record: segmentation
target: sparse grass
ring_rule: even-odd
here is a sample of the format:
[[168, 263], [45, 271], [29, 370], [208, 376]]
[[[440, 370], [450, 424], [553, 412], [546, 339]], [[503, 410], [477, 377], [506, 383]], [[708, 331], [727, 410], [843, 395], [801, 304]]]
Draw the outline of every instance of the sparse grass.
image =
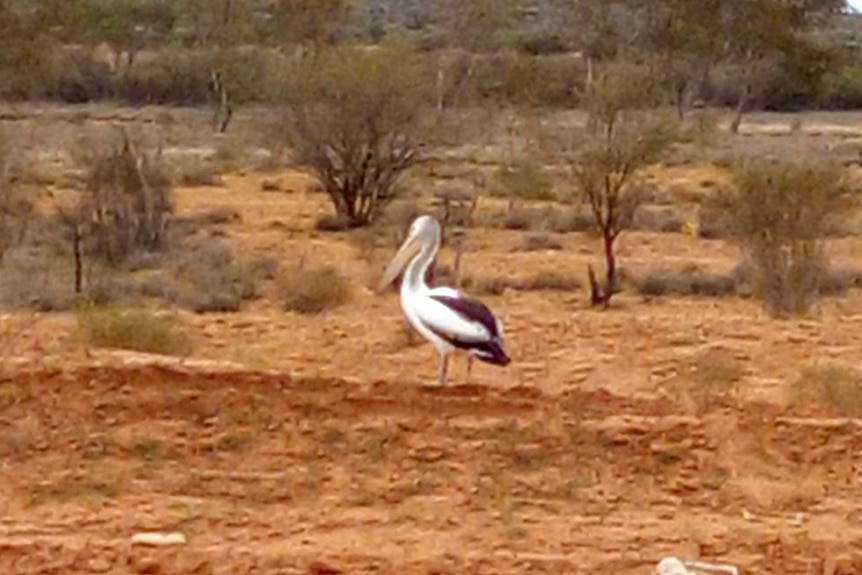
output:
[[719, 467], [713, 467], [703, 479], [701, 483], [705, 488], [713, 490], [720, 490], [726, 483], [730, 476], [726, 469]]
[[595, 234], [595, 223], [593, 218], [578, 207], [569, 207], [561, 209], [546, 205], [547, 206], [512, 206], [504, 210], [478, 212], [474, 218], [474, 224], [479, 227], [520, 231], [550, 232], [564, 234], [564, 233], [583, 232]]
[[157, 440], [151, 440], [147, 439], [136, 442], [132, 447], [132, 453], [137, 457], [145, 461], [151, 462], [160, 459], [162, 456], [162, 448], [161, 443]]
[[795, 401], [802, 405], [814, 403], [835, 409], [843, 415], [855, 417], [862, 415], [862, 378], [858, 370], [839, 364], [828, 363], [805, 367], [795, 381], [790, 385]]
[[88, 471], [85, 475], [74, 474], [57, 481], [49, 481], [30, 484], [24, 489], [28, 506], [37, 506], [49, 502], [62, 502], [83, 500], [96, 504], [100, 504], [106, 500], [117, 498], [122, 492], [125, 480], [117, 474], [107, 473], [99, 473], [98, 478], [90, 476], [96, 474], [92, 471]]
[[294, 265], [282, 271], [277, 281], [280, 299], [285, 310], [306, 314], [316, 314], [338, 307], [348, 302], [351, 296], [351, 290], [346, 278], [334, 267], [330, 266], [308, 267], [301, 265]]
[[698, 296], [719, 297], [732, 296], [737, 293], [737, 280], [733, 275], [711, 274], [700, 271], [695, 266], [681, 271], [675, 271], [663, 269], [651, 271], [641, 277], [635, 279], [635, 285], [638, 293], [642, 295], [655, 296], [675, 295], [680, 296]]
[[174, 216], [171, 221], [171, 230], [174, 235], [179, 238], [191, 236], [214, 226], [224, 225], [238, 223], [242, 220], [241, 215], [234, 209], [227, 207], [217, 207], [186, 215]]
[[216, 448], [221, 451], [240, 451], [244, 449], [252, 443], [252, 437], [247, 433], [231, 432], [223, 435], [219, 438], [216, 444]]
[[730, 351], [719, 349], [709, 349], [697, 354], [687, 362], [679, 375], [666, 385], [668, 389], [676, 400], [687, 400], [693, 403], [696, 409], [701, 413], [707, 410], [718, 401], [725, 400], [731, 397], [736, 391], [745, 374], [743, 367]]
[[633, 222], [633, 229], [655, 232], [666, 233], [676, 233], [681, 231], [683, 227], [683, 220], [674, 208], [658, 208], [642, 205], [635, 212]]
[[656, 461], [662, 465], [673, 465], [683, 460], [684, 454], [678, 447], [667, 447], [656, 450], [653, 454], [656, 459]]
[[554, 200], [555, 196], [553, 192], [551, 179], [543, 170], [541, 165], [533, 159], [522, 159], [510, 163], [501, 165], [495, 175], [495, 185], [491, 187], [492, 195], [507, 197], [514, 199], [548, 201]]
[[161, 314], [145, 309], [125, 309], [117, 307], [102, 308], [88, 307], [78, 309], [76, 313], [80, 332], [85, 342], [94, 347], [122, 349], [179, 356], [187, 356], [192, 353], [194, 345], [189, 335], [177, 324], [175, 316], [167, 314]]
[[224, 181], [213, 162], [209, 160], [195, 157], [183, 161], [173, 166], [172, 177], [172, 181], [177, 185], [188, 187], [220, 187], [224, 186]]
[[364, 438], [359, 446], [359, 450], [370, 463], [377, 465], [387, 460], [393, 447], [397, 446], [404, 440], [398, 431], [391, 432], [381, 431], [383, 432], [373, 433]]
[[185, 282], [186, 286], [179, 295], [181, 305], [198, 313], [215, 312], [234, 312], [239, 310], [244, 302], [258, 296], [259, 272], [264, 271], [237, 257], [228, 242], [220, 238], [202, 237], [188, 241], [172, 255], [173, 269], [180, 281]]
[[5, 307], [16, 309], [34, 309], [38, 311], [66, 311], [72, 308], [75, 302], [74, 285], [74, 271], [71, 259], [48, 253], [44, 250], [36, 250], [22, 247], [8, 252], [4, 255], [3, 272], [0, 276], [0, 296]]
[[216, 454], [224, 452], [238, 452], [243, 451], [249, 447], [253, 442], [253, 437], [249, 432], [242, 430], [230, 430], [221, 434], [216, 437], [203, 442], [199, 445], [201, 452], [211, 454]]
[[519, 291], [554, 291], [571, 292], [581, 290], [583, 283], [576, 275], [552, 271], [540, 271], [533, 275], [522, 278], [501, 277], [489, 278], [475, 278], [471, 276], [464, 277], [462, 284], [465, 290], [480, 295], [486, 294], [493, 295], [500, 295], [507, 289]]
[[536, 251], [563, 250], [562, 244], [545, 233], [529, 233], [524, 235], [521, 245], [515, 248], [515, 251], [530, 252]]

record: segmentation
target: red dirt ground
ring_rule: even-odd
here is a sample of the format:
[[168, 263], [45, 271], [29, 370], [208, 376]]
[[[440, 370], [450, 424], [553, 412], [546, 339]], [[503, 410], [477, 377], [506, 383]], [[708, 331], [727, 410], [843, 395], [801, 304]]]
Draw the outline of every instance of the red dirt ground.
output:
[[[477, 363], [471, 385], [462, 384], [464, 363], [455, 361], [447, 388], [426, 386], [436, 371], [436, 355], [429, 346], [406, 347], [396, 295], [375, 296], [363, 287], [373, 273], [345, 237], [309, 235], [310, 223], [328, 208], [323, 197], [303, 192], [302, 177], [283, 175], [290, 193], [260, 193], [260, 174], [228, 177], [224, 188], [180, 191], [180, 212], [229, 205], [243, 220], [226, 227], [232, 242], [244, 253], [336, 263], [356, 284], [350, 304], [318, 317], [285, 313], [265, 297], [239, 314], [181, 315], [196, 341], [196, 353], [188, 360], [83, 349], [75, 339], [73, 315], [3, 316], [4, 371], [0, 384], [0, 573], [54, 573], [297, 573], [457, 574], [562, 573], [648, 574], [664, 555], [732, 563], [747, 574], [862, 574], [862, 421], [840, 417], [831, 407], [797, 402], [789, 387], [804, 367], [823, 362], [856, 368], [862, 347], [862, 296], [825, 301], [812, 321], [771, 321], [754, 301], [623, 297], [605, 314], [584, 309], [582, 293], [508, 292], [486, 300], [503, 318], [513, 364], [504, 371]], [[563, 252], [512, 253], [520, 233], [475, 229], [463, 264], [474, 276], [527, 275], [542, 270], [581, 269], [599, 253], [595, 240], [579, 233], [560, 236]], [[631, 233], [621, 238], [620, 259], [630, 271], [697, 263], [706, 269], [729, 270], [737, 252], [727, 244], [674, 234]], [[187, 544], [162, 550], [130, 545], [132, 534], [150, 530], [183, 532]], [[862, 243], [843, 239], [831, 247], [836, 262], [854, 261]]]

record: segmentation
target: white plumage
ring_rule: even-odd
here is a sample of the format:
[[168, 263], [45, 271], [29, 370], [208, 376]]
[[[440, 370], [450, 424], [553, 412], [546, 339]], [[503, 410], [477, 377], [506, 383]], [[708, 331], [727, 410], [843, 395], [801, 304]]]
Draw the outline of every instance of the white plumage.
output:
[[445, 381], [449, 355], [459, 349], [469, 353], [468, 375], [473, 356], [488, 363], [505, 366], [511, 361], [504, 349], [501, 323], [484, 304], [477, 300], [466, 297], [457, 290], [447, 287], [430, 288], [425, 282], [425, 275], [440, 246], [440, 227], [435, 219], [427, 215], [418, 217], [412, 224], [407, 238], [386, 270], [379, 286], [381, 290], [393, 281], [406, 264], [400, 290], [402, 308], [408, 320], [416, 330], [436, 347], [441, 357], [438, 384], [443, 385]]

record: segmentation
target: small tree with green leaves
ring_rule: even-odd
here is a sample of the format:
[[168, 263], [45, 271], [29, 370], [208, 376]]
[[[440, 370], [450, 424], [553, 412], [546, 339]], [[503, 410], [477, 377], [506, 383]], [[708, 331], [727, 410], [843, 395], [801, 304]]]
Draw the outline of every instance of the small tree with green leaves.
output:
[[734, 168], [732, 186], [718, 194], [715, 201], [753, 270], [753, 281], [756, 295], [763, 300], [768, 313], [777, 317], [802, 314], [808, 311], [818, 295], [822, 277], [826, 265], [822, 245], [832, 218], [841, 213], [849, 199], [844, 186], [844, 169], [836, 161], [809, 153], [783, 159], [752, 159], [739, 162]]
[[369, 49], [341, 46], [324, 49], [297, 63], [286, 75], [285, 87], [278, 96], [285, 107], [283, 134], [298, 163], [309, 167], [319, 179], [332, 202], [337, 216], [350, 227], [361, 227], [374, 221], [395, 197], [399, 178], [419, 159], [419, 142], [418, 114], [421, 108], [424, 83], [421, 62], [407, 45], [385, 41], [380, 47]]
[[657, 93], [651, 80], [644, 70], [625, 62], [613, 62], [587, 87], [583, 100], [589, 115], [588, 128], [584, 139], [570, 162], [576, 188], [593, 215], [596, 229], [602, 237], [606, 268], [605, 282], [599, 283], [591, 267], [588, 268], [591, 290], [591, 305], [607, 308], [617, 287], [617, 268], [614, 247], [618, 236], [632, 224], [635, 211], [642, 200], [641, 188], [637, 185], [636, 176], [640, 169], [658, 160], [663, 152], [672, 144], [676, 135], [676, 123], [673, 119], [638, 107], [649, 104]]

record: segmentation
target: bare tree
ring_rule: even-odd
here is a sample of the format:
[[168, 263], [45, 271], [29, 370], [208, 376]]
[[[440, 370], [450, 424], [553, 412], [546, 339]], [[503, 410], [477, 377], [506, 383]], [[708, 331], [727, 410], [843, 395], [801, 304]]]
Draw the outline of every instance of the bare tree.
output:
[[614, 246], [619, 235], [632, 224], [634, 213], [642, 199], [640, 188], [636, 185], [635, 176], [640, 169], [656, 161], [673, 141], [676, 133], [674, 122], [669, 118], [636, 108], [638, 104], [649, 103], [649, 95], [652, 90], [650, 80], [643, 71], [629, 64], [616, 62], [607, 67], [587, 89], [584, 99], [591, 121], [585, 140], [571, 160], [571, 168], [578, 191], [592, 213], [597, 230], [602, 236], [606, 271], [604, 284], [600, 284], [591, 267], [588, 268], [591, 290], [591, 305], [607, 308], [617, 287], [617, 267]]
[[344, 219], [348, 226], [357, 227], [372, 223], [395, 197], [397, 183], [401, 175], [419, 160], [419, 115], [425, 83], [421, 63], [408, 46], [384, 42], [381, 46], [370, 49], [339, 46], [324, 50], [298, 63], [284, 76], [289, 79], [280, 99], [285, 107], [283, 134], [299, 163], [311, 167], [332, 201], [337, 216]]
[[54, 205], [55, 210], [63, 226], [67, 227], [72, 250], [74, 277], [74, 294], [81, 294], [83, 289], [84, 265], [84, 242], [87, 232], [88, 214], [86, 205], [82, 202], [72, 207], [64, 207], [50, 190], [49, 195]]

